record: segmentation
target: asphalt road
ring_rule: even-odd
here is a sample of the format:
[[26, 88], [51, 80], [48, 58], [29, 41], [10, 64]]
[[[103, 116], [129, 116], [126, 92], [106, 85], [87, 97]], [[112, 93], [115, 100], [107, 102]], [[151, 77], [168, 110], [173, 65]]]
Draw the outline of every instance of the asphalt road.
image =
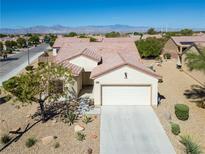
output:
[[[8, 79], [13, 76], [14, 76], [18, 73], [25, 67], [28, 65], [28, 54], [27, 50], [25, 51], [23, 51], [7, 58], [7, 60], [1, 60], [0, 63], [0, 86], [2, 82]], [[46, 51], [49, 46], [45, 44], [43, 44], [36, 47], [29, 49], [29, 58], [31, 63], [34, 60], [45, 51]]]

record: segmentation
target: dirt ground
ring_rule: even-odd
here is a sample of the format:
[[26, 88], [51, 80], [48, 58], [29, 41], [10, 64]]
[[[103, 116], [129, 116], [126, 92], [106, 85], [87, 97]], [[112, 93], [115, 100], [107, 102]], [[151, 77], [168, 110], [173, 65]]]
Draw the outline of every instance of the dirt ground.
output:
[[[172, 121], [173, 122], [177, 123], [180, 125], [181, 131], [180, 135], [190, 135], [193, 139], [196, 142], [200, 145], [204, 153], [205, 151], [205, 109], [198, 107], [193, 101], [188, 99], [184, 94], [185, 90], [190, 90], [192, 85], [199, 85], [196, 81], [183, 72], [176, 69], [176, 63], [174, 60], [170, 60], [166, 62], [163, 62], [161, 67], [158, 66], [154, 67], [159, 75], [163, 76], [163, 83], [159, 83], [159, 93], [165, 97], [166, 98], [161, 101], [161, 103], [158, 107], [154, 109], [162, 124], [173, 145], [175, 149], [178, 154], [183, 154], [184, 152], [185, 154], [183, 145], [179, 142], [179, 136], [176, 136], [172, 134], [170, 127], [170, 122]], [[190, 116], [188, 120], [186, 121], [181, 121], [176, 118], [174, 111], [174, 105], [178, 103], [182, 103], [188, 105], [190, 110]], [[171, 114], [171, 121], [167, 118], [166, 114]], [[147, 64], [153, 64], [153, 60], [148, 62], [144, 62]]]
[[[44, 124], [40, 122], [33, 126], [30, 130], [23, 134], [21, 138], [16, 142], [14, 142], [1, 152], [3, 154], [43, 154], [52, 154], [56, 153], [63, 154], [82, 154], [87, 153], [88, 148], [91, 148], [93, 150], [93, 154], [99, 154], [99, 142], [100, 136], [99, 131], [100, 123], [100, 119], [99, 115], [96, 116], [92, 115], [93, 119], [94, 119], [91, 123], [85, 124], [79, 119], [74, 125], [70, 126], [60, 121], [55, 122], [54, 120], [50, 120]], [[19, 109], [15, 106], [17, 105], [12, 105], [11, 101], [0, 105], [0, 128], [1, 134], [6, 131], [15, 129], [20, 127], [24, 129], [28, 123], [33, 124], [35, 121], [27, 116], [30, 114], [34, 114], [37, 109], [37, 104], [28, 105]], [[82, 141], [79, 141], [75, 138], [74, 127], [76, 124], [80, 124], [85, 127], [84, 133], [86, 134], [86, 140]], [[37, 143], [33, 146], [28, 149], [25, 145], [26, 140], [30, 137], [34, 137], [37, 139]], [[43, 145], [41, 139], [48, 136], [58, 136], [52, 142], [46, 145]], [[57, 141], [60, 145], [60, 147], [54, 149], [54, 145]]]

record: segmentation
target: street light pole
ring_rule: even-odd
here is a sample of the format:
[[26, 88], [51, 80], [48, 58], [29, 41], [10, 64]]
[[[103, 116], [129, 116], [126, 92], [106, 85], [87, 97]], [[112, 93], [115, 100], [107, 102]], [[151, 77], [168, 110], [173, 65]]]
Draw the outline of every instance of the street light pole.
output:
[[29, 49], [29, 45], [28, 47], [28, 65], [30, 65], [30, 56]]
[[27, 40], [27, 48], [28, 48], [27, 52], [28, 58], [28, 65], [30, 65], [30, 57], [29, 48], [29, 44]]

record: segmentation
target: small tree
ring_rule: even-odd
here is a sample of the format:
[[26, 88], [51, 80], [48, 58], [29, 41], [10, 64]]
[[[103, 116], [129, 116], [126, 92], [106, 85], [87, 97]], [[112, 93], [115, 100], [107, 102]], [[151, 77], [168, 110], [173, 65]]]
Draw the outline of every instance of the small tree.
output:
[[5, 41], [6, 50], [10, 51], [11, 50], [12, 51], [16, 46], [17, 48], [17, 44], [16, 41]]
[[78, 35], [76, 32], [70, 32], [69, 34], [65, 34], [64, 37], [74, 37]]
[[187, 53], [186, 56], [185, 61], [187, 62], [187, 66], [188, 66], [190, 70], [197, 70], [205, 72], [205, 49], [200, 53], [202, 54], [191, 53]]
[[113, 32], [115, 31], [108, 33], [107, 33], [104, 35], [108, 38], [120, 37], [121, 36], [119, 32]]
[[27, 43], [26, 45], [26, 40], [23, 38], [18, 38], [17, 41], [17, 45], [21, 48], [26, 47]]
[[33, 70], [29, 71], [26, 73], [12, 78], [4, 82], [3, 81], [3, 85], [4, 89], [10, 92], [20, 100], [21, 102], [26, 103], [30, 103], [34, 102], [39, 103], [40, 108], [41, 112], [42, 120], [45, 121], [47, 117], [46, 115], [45, 108], [45, 102], [48, 100], [57, 100], [62, 97], [65, 97], [68, 93], [70, 85], [72, 82], [72, 76], [69, 70], [60, 65], [52, 64], [44, 64]]
[[148, 38], [145, 40], [140, 40], [136, 42], [136, 45], [138, 49], [141, 56], [147, 58], [154, 58], [160, 55], [161, 52], [164, 44], [164, 43], [165, 42], [160, 39], [152, 38]]
[[28, 40], [30, 45], [36, 45], [40, 43], [39, 40], [39, 36], [37, 35], [33, 35], [28, 39], [30, 40]]
[[157, 34], [157, 33], [154, 28], [151, 28], [147, 30], [147, 34], [148, 34], [152, 35]]
[[181, 34], [185, 36], [189, 36], [193, 35], [193, 33], [192, 29], [182, 29], [180, 32]]

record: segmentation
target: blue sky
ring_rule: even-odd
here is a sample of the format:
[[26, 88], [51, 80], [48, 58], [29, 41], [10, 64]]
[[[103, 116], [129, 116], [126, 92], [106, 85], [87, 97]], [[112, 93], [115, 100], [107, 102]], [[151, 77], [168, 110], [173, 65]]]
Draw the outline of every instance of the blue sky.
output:
[[183, 28], [205, 28], [205, 0], [1, 0], [1, 7], [0, 14], [1, 20], [0, 27], [17, 28], [26, 27], [38, 25], [43, 25], [50, 26], [55, 25], [74, 26], [97, 25], [103, 25], [122, 24], [136, 26], [164, 27]]

